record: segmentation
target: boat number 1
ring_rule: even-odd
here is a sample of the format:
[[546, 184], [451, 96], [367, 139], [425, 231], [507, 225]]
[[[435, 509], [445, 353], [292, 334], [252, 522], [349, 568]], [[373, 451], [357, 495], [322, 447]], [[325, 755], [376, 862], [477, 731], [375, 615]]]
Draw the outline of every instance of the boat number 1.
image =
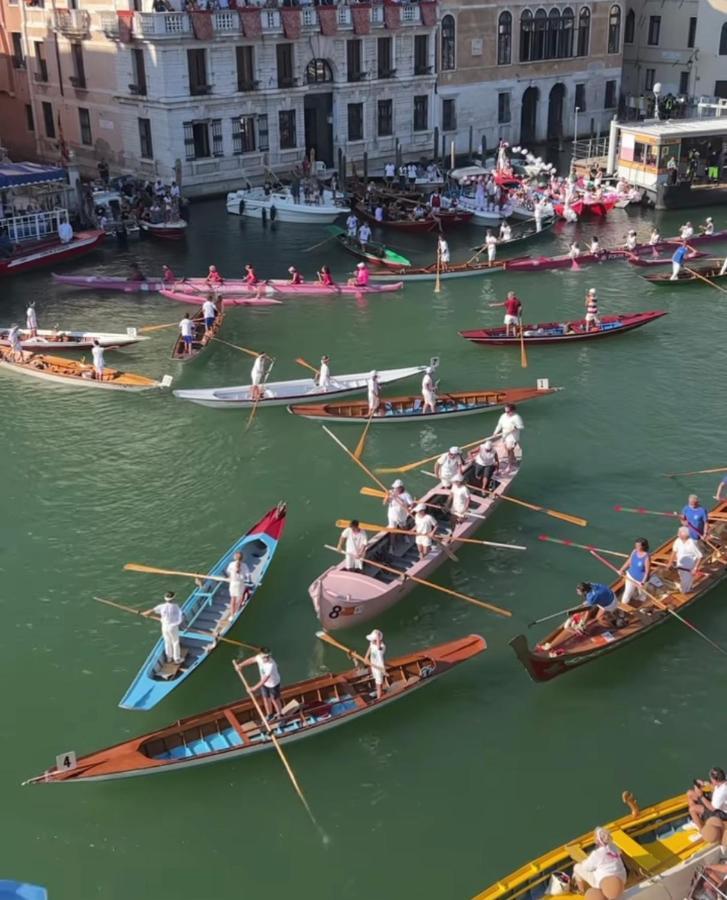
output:
[[77, 766], [76, 752], [72, 751], [60, 754], [56, 758], [56, 768], [60, 771], [69, 771], [75, 769]]

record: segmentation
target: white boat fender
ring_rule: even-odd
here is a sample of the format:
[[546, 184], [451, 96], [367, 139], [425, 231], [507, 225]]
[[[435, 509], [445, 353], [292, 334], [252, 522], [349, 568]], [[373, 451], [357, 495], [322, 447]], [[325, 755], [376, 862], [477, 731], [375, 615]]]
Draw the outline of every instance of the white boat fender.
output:
[[170, 374], [165, 374], [162, 378], [160, 384], [161, 388], [168, 388], [172, 385], [173, 378]]

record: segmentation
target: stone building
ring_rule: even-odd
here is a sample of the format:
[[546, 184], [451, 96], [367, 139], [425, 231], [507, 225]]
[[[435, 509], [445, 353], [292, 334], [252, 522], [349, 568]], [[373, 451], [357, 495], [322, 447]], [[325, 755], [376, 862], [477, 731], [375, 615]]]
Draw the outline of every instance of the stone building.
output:
[[23, 7], [18, 1], [0, 0], [0, 145], [16, 154], [18, 158], [34, 158], [36, 154], [36, 121], [30, 95], [28, 61], [28, 47], [23, 28]]

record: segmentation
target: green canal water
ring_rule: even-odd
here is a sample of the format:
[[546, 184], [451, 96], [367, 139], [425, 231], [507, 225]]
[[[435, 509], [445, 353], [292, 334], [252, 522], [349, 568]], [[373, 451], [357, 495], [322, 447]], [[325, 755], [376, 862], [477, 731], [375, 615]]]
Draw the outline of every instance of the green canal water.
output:
[[[484, 539], [527, 544], [526, 554], [469, 547], [435, 576], [442, 583], [513, 609], [510, 620], [420, 588], [379, 621], [391, 655], [476, 631], [487, 638], [489, 651], [430, 687], [372, 716], [289, 748], [289, 758], [330, 843], [324, 846], [300, 805], [274, 753], [175, 773], [101, 784], [20, 787], [66, 750], [92, 751], [241, 695], [231, 664], [235, 648], [223, 647], [162, 705], [147, 714], [124, 711], [116, 706], [156, 637], [155, 626], [100, 606], [94, 594], [146, 608], [172, 588], [184, 597], [188, 582], [122, 572], [125, 561], [203, 570], [278, 499], [289, 503], [289, 526], [264, 586], [232, 635], [272, 647], [286, 681], [348, 666], [347, 657], [319, 642], [307, 585], [330, 563], [337, 516], [383, 521], [378, 502], [358, 494], [366, 480], [317, 425], [294, 418], [283, 408], [262, 410], [246, 433], [247, 412], [209, 410], [161, 394], [135, 395], [69, 390], [5, 373], [0, 377], [2, 515], [0, 519], [2, 740], [2, 875], [48, 885], [53, 900], [228, 900], [244, 896], [357, 900], [367, 897], [464, 898], [546, 849], [621, 813], [620, 792], [630, 787], [644, 805], [674, 794], [713, 764], [724, 764], [724, 659], [675, 621], [617, 653], [547, 685], [533, 685], [506, 643], [532, 619], [569, 605], [578, 580], [608, 580], [609, 573], [583, 552], [540, 543], [541, 532], [626, 551], [641, 534], [657, 545], [674, 531], [669, 520], [617, 514], [615, 504], [675, 510], [695, 488], [708, 503], [716, 487], [714, 476], [669, 481], [661, 474], [724, 465], [725, 298], [709, 287], [655, 288], [624, 263], [614, 262], [590, 269], [445, 281], [438, 296], [424, 283], [387, 298], [293, 300], [275, 309], [230, 311], [222, 337], [276, 356], [274, 378], [302, 377], [293, 359], [331, 354], [334, 373], [421, 363], [439, 354], [443, 389], [522, 387], [544, 376], [565, 391], [523, 407], [525, 459], [514, 495], [589, 518], [587, 531], [505, 504], [482, 530]], [[330, 244], [308, 251], [325, 233], [280, 223], [275, 230], [225, 215], [222, 200], [195, 205], [186, 247], [143, 242], [107, 249], [67, 269], [124, 274], [133, 259], [155, 274], [166, 261], [180, 274], [201, 274], [212, 261], [231, 277], [250, 259], [265, 276], [280, 275], [294, 262], [309, 275], [326, 260], [340, 276], [355, 262]], [[513, 287], [523, 299], [528, 322], [579, 316], [585, 290], [597, 287], [603, 314], [664, 308], [670, 315], [636, 333], [595, 344], [530, 349], [524, 371], [517, 350], [483, 349], [460, 340], [457, 329], [500, 323], [501, 312], [487, 305]], [[2, 283], [2, 321], [23, 318], [26, 300], [36, 298], [41, 325], [110, 330], [179, 320], [185, 307], [154, 296], [77, 292], [52, 285], [46, 272]], [[183, 387], [247, 383], [250, 358], [220, 344], [186, 368], [169, 360], [173, 327], [121, 354], [108, 354], [110, 364], [153, 376], [169, 373]], [[423, 427], [372, 428], [365, 457], [371, 466], [400, 464], [488, 433], [494, 421], [483, 416]], [[696, 625], [727, 646], [727, 588], [719, 587], [692, 612]], [[654, 215], [615, 210], [599, 231], [603, 247], [617, 243], [632, 224], [646, 237]], [[410, 237], [393, 244], [416, 261], [431, 258], [433, 240]], [[482, 231], [471, 228], [451, 238], [453, 258], [463, 259]], [[532, 252], [564, 251], [574, 226], [562, 226]], [[674, 234], [682, 216], [659, 217], [662, 235]], [[363, 650], [365, 628], [341, 636]], [[415, 472], [407, 484], [417, 493], [431, 484]], [[337, 433], [353, 446], [359, 430], [340, 427]], [[583, 223], [579, 235], [588, 240], [599, 224]]]

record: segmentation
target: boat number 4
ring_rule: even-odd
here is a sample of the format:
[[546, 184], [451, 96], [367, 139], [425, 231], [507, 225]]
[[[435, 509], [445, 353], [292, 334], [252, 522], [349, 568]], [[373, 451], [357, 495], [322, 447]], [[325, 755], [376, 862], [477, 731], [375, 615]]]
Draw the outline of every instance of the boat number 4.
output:
[[75, 751], [70, 751], [56, 756], [56, 769], [62, 771], [69, 771], [75, 769], [77, 766], [77, 759]]

